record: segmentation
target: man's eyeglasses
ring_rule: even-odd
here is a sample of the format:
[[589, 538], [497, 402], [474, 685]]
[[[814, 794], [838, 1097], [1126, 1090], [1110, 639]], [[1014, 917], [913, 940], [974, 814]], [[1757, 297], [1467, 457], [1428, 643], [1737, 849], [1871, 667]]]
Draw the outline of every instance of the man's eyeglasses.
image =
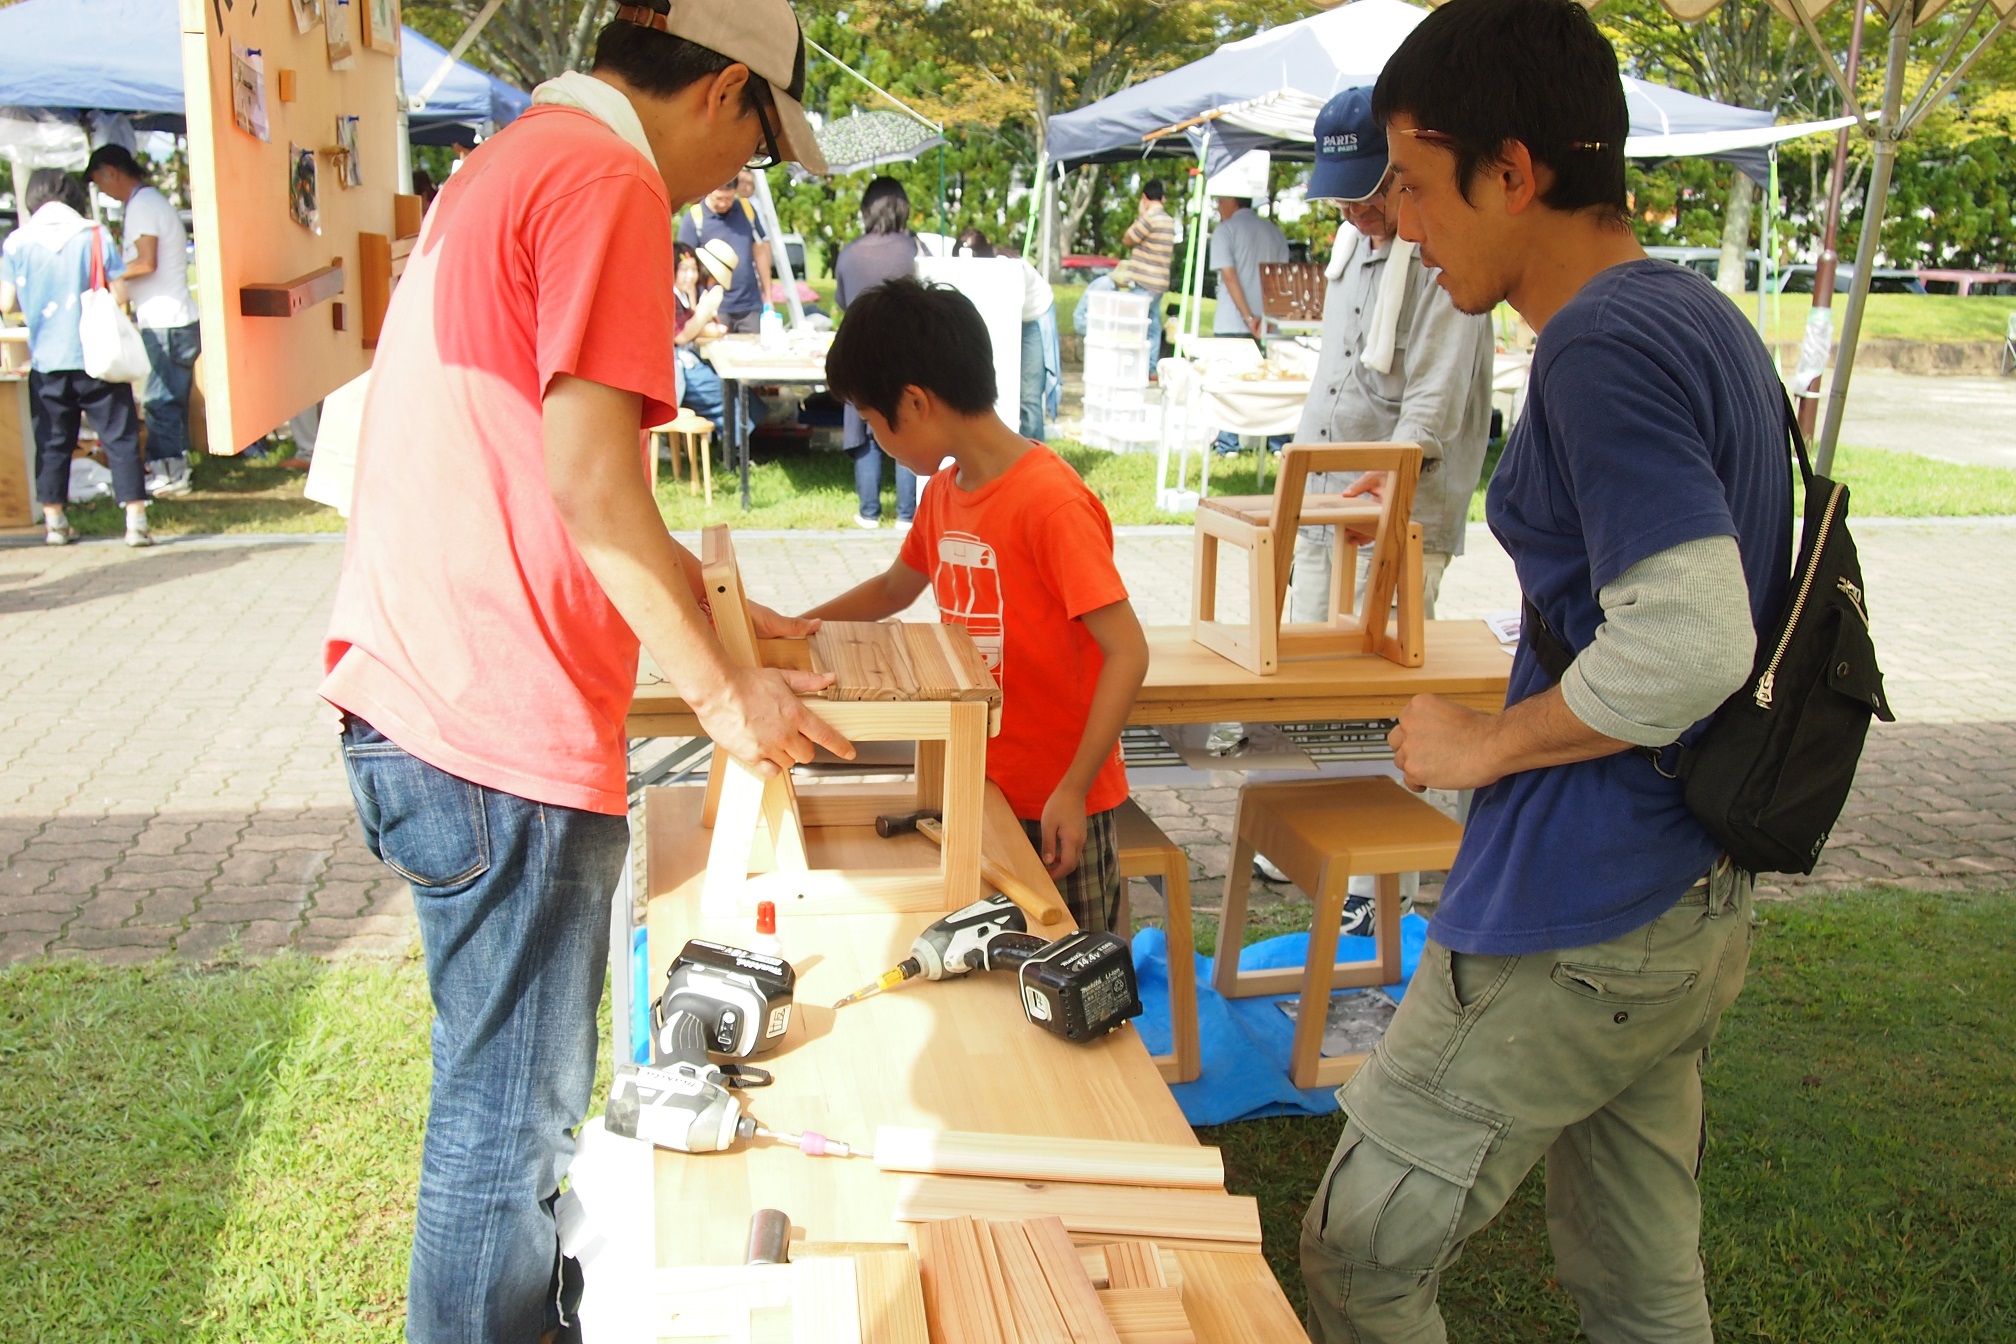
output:
[[[1418, 128], [1405, 128], [1400, 132], [1422, 142], [1453, 149], [1462, 143], [1454, 136], [1440, 131]], [[1571, 141], [1567, 146], [1568, 150], [1583, 152], [1600, 151], [1609, 148], [1609, 141]]]
[[752, 170], [763, 170], [782, 162], [784, 157], [780, 151], [768, 112], [770, 101], [766, 93], [757, 95], [754, 101], [756, 113], [763, 136], [763, 148], [758, 150], [747, 162], [746, 167]]

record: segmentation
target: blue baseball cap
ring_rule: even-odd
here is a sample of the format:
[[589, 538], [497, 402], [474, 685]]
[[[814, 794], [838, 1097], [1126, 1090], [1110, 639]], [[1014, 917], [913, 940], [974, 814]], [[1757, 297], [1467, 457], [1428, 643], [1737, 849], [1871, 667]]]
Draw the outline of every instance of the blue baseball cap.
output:
[[1344, 91], [1325, 103], [1315, 121], [1315, 160], [1307, 197], [1356, 201], [1376, 192], [1388, 169], [1388, 143], [1384, 127], [1372, 115], [1372, 88], [1360, 87]]

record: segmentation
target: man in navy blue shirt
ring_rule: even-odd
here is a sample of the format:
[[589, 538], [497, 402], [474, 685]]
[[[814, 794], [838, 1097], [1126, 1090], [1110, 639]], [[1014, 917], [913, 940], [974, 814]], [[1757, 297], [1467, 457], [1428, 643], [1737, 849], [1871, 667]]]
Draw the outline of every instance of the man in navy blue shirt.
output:
[[765, 287], [770, 277], [770, 244], [753, 208], [739, 197], [735, 180], [710, 193], [681, 216], [677, 240], [697, 250], [718, 237], [735, 249], [738, 260], [722, 302], [719, 317], [733, 334], [753, 334], [759, 330], [760, 316], [766, 305]]
[[1417, 697], [1391, 735], [1396, 763], [1410, 786], [1478, 791], [1419, 969], [1383, 1043], [1339, 1096], [1350, 1119], [1304, 1224], [1301, 1256], [1318, 1341], [1442, 1340], [1438, 1278], [1544, 1157], [1556, 1277], [1576, 1298], [1590, 1340], [1711, 1341], [1699, 1245], [1698, 1167], [1705, 1148], [1700, 1070], [1721, 1014], [1740, 991], [1749, 951], [1751, 886], [1687, 809], [1666, 746], [1691, 739], [1749, 675], [1757, 633], [1782, 606], [1791, 556], [1790, 476], [1782, 394], [1770, 358], [1740, 312], [1696, 273], [1645, 257], [1627, 223], [1623, 147], [1628, 121], [1614, 50], [1575, 0], [1455, 0], [1423, 21], [1384, 68], [1373, 111], [1386, 125], [1398, 224], [1459, 309], [1480, 314], [1508, 301], [1539, 334], [1526, 404], [1489, 489], [1486, 514], [1540, 616], [1577, 655], [1557, 686], [1527, 644], [1517, 652], [1504, 713], [1483, 715], [1436, 697]]

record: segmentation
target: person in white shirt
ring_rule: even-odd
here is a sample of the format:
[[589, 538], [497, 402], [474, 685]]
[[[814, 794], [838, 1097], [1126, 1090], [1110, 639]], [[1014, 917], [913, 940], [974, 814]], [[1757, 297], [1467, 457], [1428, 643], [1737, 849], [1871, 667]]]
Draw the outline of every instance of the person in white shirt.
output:
[[1020, 267], [1023, 284], [1023, 305], [1021, 315], [1021, 374], [1019, 394], [1019, 431], [1025, 438], [1047, 442], [1046, 406], [1048, 373], [1062, 362], [1051, 354], [1057, 342], [1053, 289], [1034, 266], [1019, 254], [998, 250], [978, 227], [968, 227], [958, 236], [956, 255], [1000, 259]]
[[123, 146], [108, 143], [93, 151], [85, 173], [96, 189], [124, 206], [121, 237], [126, 283], [151, 368], [142, 403], [147, 430], [147, 491], [153, 497], [184, 495], [190, 491], [188, 423], [194, 364], [201, 350], [198, 311], [187, 284], [188, 235], [177, 210], [162, 192], [148, 183], [146, 168]]

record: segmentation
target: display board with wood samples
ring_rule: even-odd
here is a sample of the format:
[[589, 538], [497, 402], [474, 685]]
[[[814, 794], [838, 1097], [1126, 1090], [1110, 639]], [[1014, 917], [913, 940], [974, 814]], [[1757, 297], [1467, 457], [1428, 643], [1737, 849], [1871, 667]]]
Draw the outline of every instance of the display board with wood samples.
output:
[[179, 0], [209, 452], [226, 455], [241, 451], [368, 368], [391, 289], [419, 227], [419, 199], [399, 194], [397, 79], [400, 0]]

